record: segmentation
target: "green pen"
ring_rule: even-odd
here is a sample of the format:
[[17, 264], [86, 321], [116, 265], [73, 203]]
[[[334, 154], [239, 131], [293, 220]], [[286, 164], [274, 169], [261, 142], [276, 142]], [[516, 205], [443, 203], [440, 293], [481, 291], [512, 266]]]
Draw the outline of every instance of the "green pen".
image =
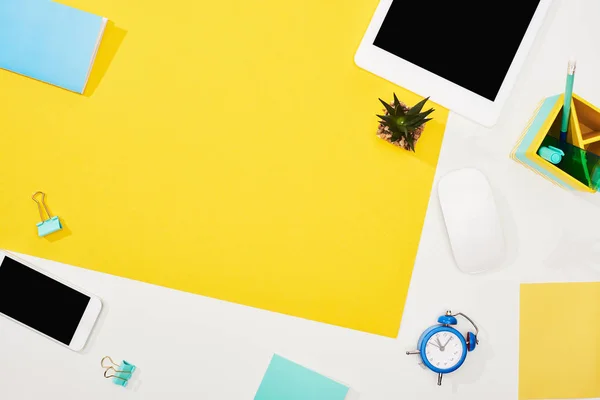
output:
[[570, 110], [572, 98], [574, 80], [574, 76], [576, 68], [576, 62], [574, 59], [570, 59], [568, 65], [567, 77], [564, 98], [564, 103], [560, 136], [560, 142], [566, 142], [569, 119]]

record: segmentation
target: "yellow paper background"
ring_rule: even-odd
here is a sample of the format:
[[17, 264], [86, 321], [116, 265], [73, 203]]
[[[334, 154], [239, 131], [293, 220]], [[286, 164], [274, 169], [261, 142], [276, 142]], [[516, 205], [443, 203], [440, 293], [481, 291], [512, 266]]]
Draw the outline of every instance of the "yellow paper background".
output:
[[[64, 3], [108, 17], [113, 23], [108, 28], [85, 97], [5, 71], [0, 71], [0, 128], [2, 132], [0, 192], [0, 247], [125, 277], [275, 311], [388, 336], [397, 335], [448, 113], [439, 106], [418, 145], [416, 155], [394, 147], [375, 137], [380, 96], [390, 100], [393, 90], [410, 105], [420, 98], [354, 66], [353, 57], [378, 1], [227, 1], [71, 0]], [[61, 217], [66, 229], [47, 238], [37, 238], [35, 224], [39, 218], [31, 193], [45, 190], [51, 211]], [[434, 51], [437, 44], [427, 43], [427, 51]]]
[[524, 400], [535, 399], [556, 399], [600, 397], [600, 283], [554, 283], [552, 284], [531, 284], [521, 285], [520, 300], [520, 339], [519, 398]]

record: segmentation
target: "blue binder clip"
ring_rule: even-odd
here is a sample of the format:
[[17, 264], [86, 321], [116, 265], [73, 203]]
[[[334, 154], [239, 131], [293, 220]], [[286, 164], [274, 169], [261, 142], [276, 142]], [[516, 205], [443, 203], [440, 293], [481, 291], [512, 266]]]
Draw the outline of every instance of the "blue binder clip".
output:
[[[38, 231], [38, 236], [43, 237], [62, 229], [62, 226], [58, 216], [52, 217], [46, 205], [45, 200], [45, 193], [39, 191], [34, 193], [32, 197], [33, 201], [38, 205], [38, 209], [40, 214], [41, 222], [36, 224]], [[41, 193], [41, 201], [36, 200], [36, 196]], [[44, 214], [44, 209], [49, 219], [45, 219]]]
[[[136, 366], [125, 361], [124, 361], [118, 366], [109, 356], [105, 356], [101, 361], [101, 365], [105, 370], [104, 377], [109, 379], [112, 378], [113, 383], [119, 386], [127, 387], [129, 381], [133, 373], [136, 369]], [[106, 365], [105, 360], [111, 364], [112, 365]]]

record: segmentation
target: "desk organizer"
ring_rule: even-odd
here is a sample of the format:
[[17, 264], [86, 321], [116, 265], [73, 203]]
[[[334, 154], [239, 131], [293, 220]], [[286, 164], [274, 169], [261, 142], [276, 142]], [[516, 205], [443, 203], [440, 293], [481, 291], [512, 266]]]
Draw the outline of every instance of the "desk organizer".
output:
[[[567, 139], [567, 143], [560, 143], [559, 139], [563, 108], [564, 95], [557, 95], [549, 97], [542, 101], [526, 128], [521, 138], [511, 154], [511, 158], [563, 188], [594, 193], [599, 189], [600, 183], [600, 109], [573, 93]], [[544, 156], [548, 159], [548, 150], [553, 147], [565, 154], [555, 160], [560, 160], [555, 164], [539, 155], [541, 149]]]

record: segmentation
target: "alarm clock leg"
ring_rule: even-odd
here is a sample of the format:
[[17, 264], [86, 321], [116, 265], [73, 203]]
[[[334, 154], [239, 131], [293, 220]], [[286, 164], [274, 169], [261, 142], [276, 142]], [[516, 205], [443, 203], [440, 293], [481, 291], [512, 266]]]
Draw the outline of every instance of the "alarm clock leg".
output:
[[408, 351], [407, 350], [406, 355], [415, 355], [420, 354], [420, 351], [418, 350], [414, 351]]
[[443, 375], [444, 374], [440, 373], [438, 375], [438, 383], [437, 381], [438, 386], [441, 386], [442, 382]]

